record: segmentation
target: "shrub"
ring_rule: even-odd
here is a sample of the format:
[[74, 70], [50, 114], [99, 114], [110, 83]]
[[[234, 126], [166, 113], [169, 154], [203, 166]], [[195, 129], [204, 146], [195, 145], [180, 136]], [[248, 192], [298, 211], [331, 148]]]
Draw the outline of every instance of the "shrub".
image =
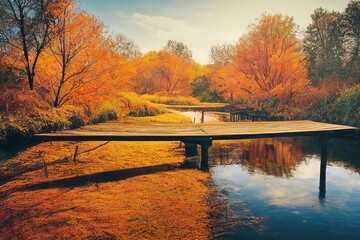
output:
[[[213, 83], [212, 85], [210, 78], [209, 78], [205, 76], [201, 76], [193, 80], [191, 85], [192, 87], [192, 95], [199, 98], [202, 102], [225, 102], [224, 95], [225, 92], [215, 88]], [[217, 86], [217, 88], [220, 88], [220, 86]]]
[[309, 107], [305, 105], [302, 109], [292, 110], [293, 116], [296, 119], [309, 119], [323, 122], [327, 122], [357, 126], [360, 126], [360, 85], [358, 85], [343, 91], [338, 94], [331, 94], [323, 95], [313, 99], [317, 100], [311, 103]]
[[127, 114], [130, 116], [138, 117], [155, 116], [162, 113], [163, 112], [159, 109], [150, 107], [145, 104], [140, 108], [134, 109]]
[[63, 110], [64, 114], [70, 123], [70, 129], [73, 129], [78, 128], [84, 125], [88, 118], [85, 113], [84, 109], [82, 107], [78, 107], [70, 105], [68, 105], [63, 108]]
[[105, 103], [98, 109], [96, 111], [93, 116], [93, 117], [90, 122], [94, 124], [109, 121], [118, 119], [117, 112], [114, 106], [109, 103]]
[[71, 122], [70, 129], [73, 129], [78, 128], [84, 125], [84, 122], [82, 118], [80, 118], [82, 117], [78, 115], [75, 115], [71, 116], [68, 120]]
[[19, 138], [23, 138], [27, 136], [25, 129], [19, 124], [15, 122], [10, 118], [4, 118], [4, 117], [0, 119], [1, 123], [0, 124], [0, 141], [6, 141], [13, 140]]
[[25, 117], [19, 116], [15, 116], [9, 115], [11, 116], [6, 116], [0, 117], [0, 142], [9, 141], [24, 138], [30, 137], [33, 134], [37, 132], [41, 132], [42, 122], [41, 124], [40, 120], [34, 119], [30, 119]]
[[147, 116], [153, 116], [167, 112], [163, 109], [163, 108], [154, 104], [149, 101], [144, 99], [135, 93], [128, 92], [126, 93], [122, 93], [122, 102], [123, 106], [122, 107], [126, 112], [127, 115], [130, 116], [142, 117]]
[[41, 123], [41, 129], [38, 131], [41, 132], [60, 131], [60, 130], [69, 129], [71, 125], [71, 122], [64, 116], [60, 110], [56, 109], [53, 109], [49, 111], [41, 111], [40, 116], [34, 119], [36, 121], [40, 121]]
[[347, 90], [340, 94], [340, 96], [336, 99], [335, 104], [333, 110], [330, 115], [331, 120], [336, 123], [345, 124], [356, 126], [360, 126], [360, 85], [351, 88]]

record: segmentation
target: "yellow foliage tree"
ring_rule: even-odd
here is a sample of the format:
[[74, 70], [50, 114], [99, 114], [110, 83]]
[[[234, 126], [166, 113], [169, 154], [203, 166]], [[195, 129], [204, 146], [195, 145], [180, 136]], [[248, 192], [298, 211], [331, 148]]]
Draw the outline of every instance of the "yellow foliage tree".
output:
[[191, 82], [194, 78], [198, 70], [198, 66], [191, 62], [175, 54], [169, 52], [165, 50], [162, 50], [158, 52], [151, 52], [138, 59], [137, 60], [136, 69], [137, 67], [136, 76], [133, 78], [135, 91], [142, 94], [145, 93], [163, 93], [167, 95], [191, 95]]

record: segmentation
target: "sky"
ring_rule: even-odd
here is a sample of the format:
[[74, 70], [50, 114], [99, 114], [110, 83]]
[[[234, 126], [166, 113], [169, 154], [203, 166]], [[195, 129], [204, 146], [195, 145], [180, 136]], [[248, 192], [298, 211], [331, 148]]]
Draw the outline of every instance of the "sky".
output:
[[164, 47], [168, 40], [180, 41], [186, 44], [193, 53], [193, 59], [200, 64], [208, 64], [211, 45], [227, 43], [233, 44], [237, 42], [239, 38], [247, 32], [249, 24], [253, 23], [263, 13], [279, 13], [293, 17], [298, 26], [304, 31], [311, 20], [310, 16], [316, 8], [321, 7], [327, 10], [343, 11], [351, 0], [83, 0], [81, 8], [96, 16], [108, 26], [108, 34], [115, 34], [120, 33], [133, 40], [140, 48], [142, 52], [157, 51]]

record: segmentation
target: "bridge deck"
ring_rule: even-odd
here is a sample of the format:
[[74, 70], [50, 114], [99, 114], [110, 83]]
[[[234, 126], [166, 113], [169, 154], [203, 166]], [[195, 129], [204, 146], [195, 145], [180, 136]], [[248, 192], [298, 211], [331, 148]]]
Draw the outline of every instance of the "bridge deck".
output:
[[138, 141], [201, 141], [231, 139], [248, 139], [253, 138], [276, 137], [315, 135], [326, 135], [358, 132], [358, 128], [348, 126], [331, 124], [308, 121], [277, 121], [273, 122], [237, 122], [193, 124], [139, 124], [112, 122], [88, 126], [75, 130], [69, 130], [52, 133], [39, 134], [35, 134], [34, 140], [43, 141]]

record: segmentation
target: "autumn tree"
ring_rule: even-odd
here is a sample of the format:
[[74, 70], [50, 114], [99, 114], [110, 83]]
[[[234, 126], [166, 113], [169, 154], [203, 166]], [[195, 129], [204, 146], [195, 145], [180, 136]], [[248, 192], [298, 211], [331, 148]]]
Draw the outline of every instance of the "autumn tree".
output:
[[211, 47], [209, 56], [210, 60], [213, 64], [221, 65], [225, 66], [233, 64], [234, 60], [234, 56], [236, 51], [236, 46], [231, 44], [218, 44]]
[[27, 77], [30, 90], [33, 90], [36, 66], [40, 55], [44, 48], [51, 41], [51, 33], [50, 29], [54, 22], [54, 17], [53, 11], [62, 0], [0, 0], [0, 7], [1, 11], [0, 39], [12, 48], [12, 50], [21, 53], [20, 62], [22, 62]]
[[189, 61], [192, 60], [192, 53], [191, 51], [186, 44], [173, 40], [169, 40], [164, 48], [166, 51], [176, 55], [180, 57]]
[[126, 37], [125, 35], [121, 34], [117, 34], [112, 40], [114, 46], [113, 48], [115, 52], [124, 56], [129, 60], [133, 60], [142, 56], [142, 54], [139, 47], [136, 45], [134, 41]]
[[302, 43], [298, 40], [297, 35], [298, 28], [293, 19], [287, 16], [283, 16], [279, 14], [273, 15], [264, 14], [261, 18], [251, 25], [248, 33], [244, 36], [240, 38], [234, 60], [234, 65], [224, 70], [224, 74], [228, 77], [229, 82], [226, 83], [228, 90], [232, 91], [236, 94], [250, 100], [259, 99], [265, 99], [274, 96], [281, 98], [284, 104], [286, 103], [290, 104], [294, 94], [300, 90], [309, 83], [307, 76], [307, 66], [306, 61], [302, 52]]
[[160, 51], [158, 55], [158, 61], [157, 65], [156, 74], [158, 81], [156, 82], [160, 89], [164, 89], [166, 93], [171, 95], [175, 93], [188, 94], [190, 93], [190, 83], [194, 76], [194, 72], [193, 65], [183, 58], [179, 56], [166, 51]]
[[[96, 91], [99, 86], [95, 85], [99, 81], [99, 77], [106, 72], [106, 65], [99, 66], [99, 62], [103, 59], [107, 57], [106, 44], [101, 34], [104, 26], [94, 17], [83, 12], [76, 12], [74, 2], [68, 2], [63, 8], [57, 19], [58, 35], [51, 43], [42, 60], [42, 80], [43, 86], [49, 90], [52, 105], [57, 108], [62, 106], [71, 100], [84, 94], [88, 94], [92, 91]], [[86, 88], [89, 83], [93, 84], [90, 90]]]
[[154, 91], [154, 86], [155, 72], [157, 57], [157, 53], [155, 52], [151, 52], [144, 54], [141, 58], [137, 58], [135, 61], [136, 68], [136, 72], [132, 79], [134, 91], [140, 94], [153, 93]]
[[191, 82], [196, 73], [196, 68], [195, 64], [177, 55], [164, 50], [157, 52], [151, 52], [138, 59], [137, 72], [133, 81], [135, 82], [135, 88], [138, 93], [163, 93], [169, 95], [173, 95], [177, 94], [184, 95], [190, 95], [191, 91]]

